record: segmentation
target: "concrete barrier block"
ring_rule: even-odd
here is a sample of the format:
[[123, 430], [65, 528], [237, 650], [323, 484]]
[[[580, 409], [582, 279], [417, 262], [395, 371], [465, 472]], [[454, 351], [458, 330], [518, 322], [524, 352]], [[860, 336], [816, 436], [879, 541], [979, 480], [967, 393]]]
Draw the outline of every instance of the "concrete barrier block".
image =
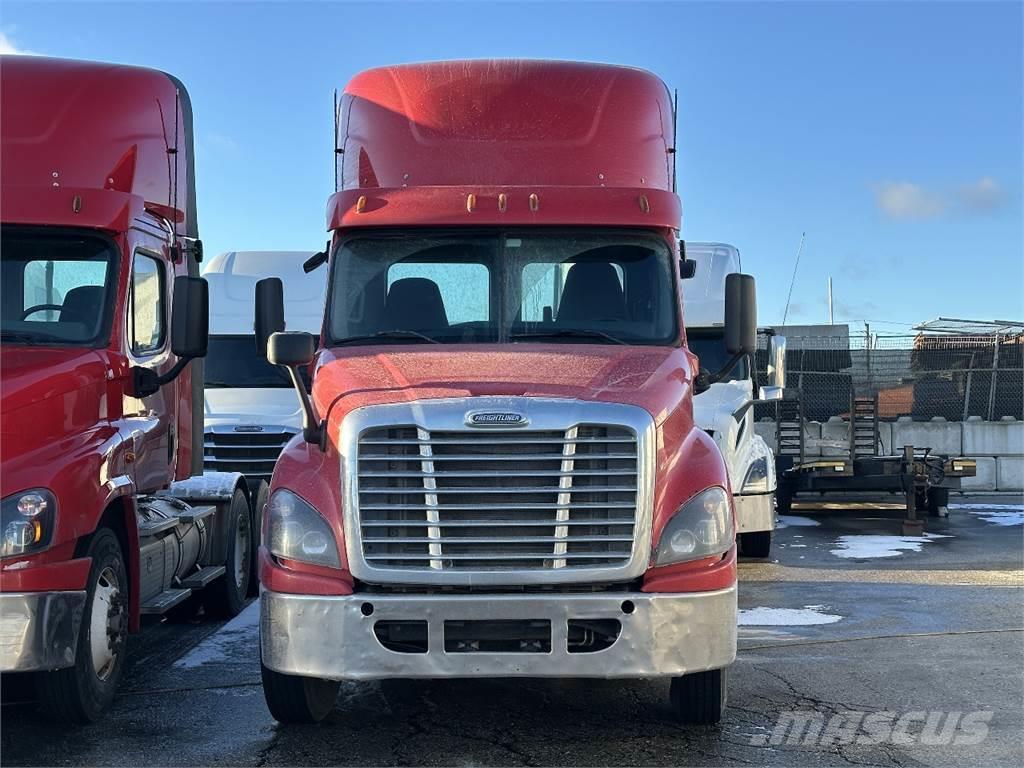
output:
[[991, 457], [976, 457], [977, 467], [976, 476], [963, 478], [961, 481], [961, 489], [966, 492], [973, 492], [992, 491], [996, 490], [996, 459]]
[[1024, 456], [1017, 456], [1013, 457], [1003, 456], [995, 459], [996, 467], [996, 489], [1000, 491], [1019, 491], [1024, 490]]
[[881, 445], [880, 451], [882, 455], [886, 455], [891, 454], [892, 436], [892, 424], [889, 422], [879, 422], [879, 437]]
[[892, 425], [891, 436], [892, 452], [899, 453], [905, 445], [912, 445], [916, 448], [929, 448], [935, 453], [950, 455], [963, 455], [963, 430], [960, 422], [948, 422], [939, 416], [927, 422], [914, 422], [906, 417], [902, 417]]
[[821, 424], [821, 456], [849, 456], [849, 423], [838, 416], [832, 416], [825, 422]]
[[805, 447], [805, 456], [809, 457], [821, 455], [821, 447], [822, 423], [815, 421], [809, 421], [804, 424]]
[[771, 419], [764, 419], [754, 423], [754, 427], [755, 433], [763, 438], [768, 446], [773, 452], [777, 452], [776, 427], [776, 422]]
[[969, 455], [981, 455], [1000, 456], [1009, 454], [1024, 455], [1024, 422], [1010, 419], [994, 422], [969, 419], [963, 426], [963, 452]]

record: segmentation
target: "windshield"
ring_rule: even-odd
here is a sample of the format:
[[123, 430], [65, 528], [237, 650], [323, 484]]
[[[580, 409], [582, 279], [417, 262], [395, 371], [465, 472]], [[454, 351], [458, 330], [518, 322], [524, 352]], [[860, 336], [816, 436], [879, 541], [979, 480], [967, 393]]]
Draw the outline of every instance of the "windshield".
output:
[[[209, 336], [208, 351], [204, 364], [204, 382], [206, 388], [292, 388], [291, 380], [286, 370], [270, 363], [257, 352], [255, 336], [251, 335], [213, 335]], [[303, 368], [299, 372], [309, 389], [309, 378], [307, 369]]]
[[116, 250], [106, 238], [88, 234], [56, 233], [38, 229], [5, 228], [2, 234], [3, 245], [0, 253], [2, 296], [0, 303], [0, 330], [3, 342], [33, 345], [66, 345], [103, 346], [108, 342], [113, 303]]
[[334, 256], [328, 322], [329, 344], [364, 343], [512, 343], [543, 342], [668, 345], [678, 341], [675, 287], [667, 244], [657, 236], [627, 232], [465, 232], [411, 231], [358, 235], [343, 242]]
[[[698, 356], [700, 368], [710, 373], [715, 373], [721, 370], [732, 357], [725, 348], [724, 330], [695, 330], [687, 329], [687, 347]], [[747, 357], [744, 357], [720, 380], [725, 381], [740, 381], [749, 378]]]

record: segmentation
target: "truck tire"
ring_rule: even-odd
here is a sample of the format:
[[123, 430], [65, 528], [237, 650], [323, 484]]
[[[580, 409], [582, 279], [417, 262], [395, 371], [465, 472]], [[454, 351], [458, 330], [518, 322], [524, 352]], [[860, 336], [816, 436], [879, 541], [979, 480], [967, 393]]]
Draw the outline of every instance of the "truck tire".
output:
[[949, 502], [949, 488], [933, 487], [927, 491], [927, 510], [930, 517], [941, 517], [941, 507], [947, 507]]
[[681, 724], [700, 725], [710, 725], [718, 723], [725, 711], [727, 696], [727, 669], [714, 669], [673, 678], [670, 689], [670, 700], [676, 720]]
[[777, 515], [788, 515], [792, 510], [792, 492], [786, 483], [780, 480], [777, 486], [775, 497], [776, 505], [776, 511]]
[[340, 686], [340, 682], [280, 673], [270, 669], [263, 664], [261, 656], [261, 667], [262, 685], [267, 706], [273, 718], [282, 724], [308, 724], [321, 722], [332, 710], [336, 701]]
[[746, 557], [757, 558], [769, 558], [772, 539], [772, 531], [758, 531], [739, 534], [739, 540], [741, 553]]
[[92, 539], [86, 554], [93, 559], [86, 587], [87, 595], [76, 648], [76, 661], [72, 667], [54, 671], [37, 673], [36, 682], [37, 695], [44, 713], [58, 722], [81, 724], [96, 721], [112, 702], [124, 669], [128, 623], [128, 580], [123, 554], [117, 535], [109, 528], [99, 528]]
[[238, 614], [245, 606], [247, 597], [250, 574], [252, 529], [249, 506], [245, 495], [241, 489], [236, 489], [227, 511], [229, 518], [227, 550], [225, 559], [226, 573], [203, 590], [203, 601], [207, 614], [214, 617], [229, 618]]
[[250, 597], [258, 594], [259, 586], [259, 574], [258, 551], [261, 538], [263, 511], [269, 499], [269, 486], [266, 481], [261, 480], [252, 495], [252, 509], [251, 513], [252, 523], [250, 566], [248, 593]]

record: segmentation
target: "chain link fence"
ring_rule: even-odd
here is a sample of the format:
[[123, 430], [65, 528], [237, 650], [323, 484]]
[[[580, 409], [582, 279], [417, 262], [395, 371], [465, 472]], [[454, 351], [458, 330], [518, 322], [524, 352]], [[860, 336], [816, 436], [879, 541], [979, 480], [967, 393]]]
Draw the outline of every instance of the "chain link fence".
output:
[[[994, 421], [1006, 416], [1024, 420], [1024, 334], [1004, 335], [944, 335], [934, 334], [866, 336], [787, 336], [787, 388], [799, 390], [806, 420], [826, 421], [830, 416], [848, 416], [852, 397], [878, 397], [878, 418], [891, 421], [905, 415], [921, 422], [938, 416], [954, 422], [974, 416]], [[767, 356], [763, 349], [756, 355], [759, 381], [764, 382]], [[759, 406], [756, 417], [774, 417], [772, 406]]]

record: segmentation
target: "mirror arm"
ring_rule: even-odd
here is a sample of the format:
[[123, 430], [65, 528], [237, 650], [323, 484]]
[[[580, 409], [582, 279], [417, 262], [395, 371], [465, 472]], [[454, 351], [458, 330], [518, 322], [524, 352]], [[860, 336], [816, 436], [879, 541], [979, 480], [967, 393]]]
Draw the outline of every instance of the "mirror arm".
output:
[[297, 366], [285, 366], [299, 398], [303, 413], [303, 437], [306, 442], [317, 445], [325, 451], [324, 440], [326, 433], [325, 425], [319, 421], [312, 401], [299, 375]]
[[150, 396], [157, 392], [165, 385], [173, 381], [180, 375], [184, 368], [193, 358], [189, 357], [180, 357], [174, 365], [166, 373], [159, 375], [152, 369], [139, 366], [132, 367], [132, 391], [134, 397], [142, 398]]

